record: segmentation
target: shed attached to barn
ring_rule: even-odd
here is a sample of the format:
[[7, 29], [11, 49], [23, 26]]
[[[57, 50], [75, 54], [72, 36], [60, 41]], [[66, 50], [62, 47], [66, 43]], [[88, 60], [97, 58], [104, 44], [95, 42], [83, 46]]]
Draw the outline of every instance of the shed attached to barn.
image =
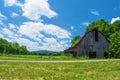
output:
[[74, 57], [89, 56], [87, 57], [94, 58], [104, 58], [109, 56], [108, 53], [108, 47], [109, 43], [107, 39], [103, 34], [104, 33], [102, 33], [96, 29], [94, 29], [90, 31], [85, 34], [82, 38], [75, 46], [71, 47], [68, 49], [67, 49], [63, 52], [67, 53], [65, 54], [69, 53], [73, 54]]

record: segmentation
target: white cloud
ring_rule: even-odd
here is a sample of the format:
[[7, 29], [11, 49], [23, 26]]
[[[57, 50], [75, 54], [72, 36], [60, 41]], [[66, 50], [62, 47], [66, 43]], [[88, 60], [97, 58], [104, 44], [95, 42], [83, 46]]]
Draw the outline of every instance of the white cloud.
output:
[[27, 22], [26, 23], [22, 23], [24, 24], [20, 26], [19, 31], [21, 34], [27, 36], [32, 39], [37, 39], [38, 36], [40, 38], [43, 37], [45, 36], [40, 33], [43, 29], [43, 26], [45, 26], [41, 23]]
[[118, 20], [120, 20], [120, 17], [115, 17], [117, 18], [112, 18], [111, 23], [111, 24]]
[[4, 5], [7, 6], [12, 6], [16, 5], [17, 1], [18, 0], [4, 0]]
[[25, 0], [25, 4], [22, 5], [23, 15], [24, 16], [30, 19], [31, 20], [38, 20], [42, 17], [40, 16], [45, 16], [49, 18], [51, 18], [57, 15], [57, 13], [50, 9], [50, 5], [48, 4], [48, 0]]
[[93, 9], [89, 12], [91, 12], [91, 14], [98, 16], [101, 14], [97, 11]]
[[16, 38], [16, 42], [17, 42], [21, 45], [23, 45], [27, 47], [27, 49], [30, 49], [28, 50], [33, 51], [40, 50], [40, 48], [38, 47], [40, 47], [38, 43], [36, 42], [30, 41], [29, 39], [23, 38]]
[[[70, 36], [70, 33], [67, 31], [57, 26], [53, 25], [52, 26], [49, 24], [45, 24], [38, 22], [39, 23], [35, 22], [25, 22], [27, 23], [23, 23], [23, 25], [22, 25], [19, 27], [18, 27], [13, 24], [9, 23], [7, 28], [0, 28], [1, 31], [0, 36], [1, 37], [11, 42], [17, 42], [21, 45], [22, 45], [26, 46], [28, 50], [32, 51], [39, 50], [46, 50], [57, 51], [61, 51], [67, 48], [68, 48], [69, 44], [67, 44], [71, 42], [69, 42], [70, 38], [69, 40]], [[14, 31], [12, 30], [17, 29], [19, 30]], [[24, 35], [27, 36], [27, 37], [24, 37]], [[30, 37], [32, 39], [29, 39]], [[45, 36], [48, 35], [50, 36]], [[49, 25], [49, 29], [48, 27]], [[48, 29], [48, 33], [47, 31]], [[50, 29], [50, 33], [49, 31]], [[28, 36], [29, 38], [27, 38]], [[53, 34], [54, 33], [56, 34]], [[4, 37], [5, 36], [7, 37]]]
[[15, 25], [10, 23], [8, 24], [10, 28], [10, 29], [14, 29], [15, 27]]
[[14, 37], [14, 32], [13, 32], [10, 30], [6, 28], [3, 28], [2, 31], [3, 34], [7, 35], [8, 38], [12, 38], [12, 40], [15, 36]]
[[82, 25], [87, 26], [91, 23], [89, 22], [83, 22]]
[[[25, 3], [20, 3], [19, 1], [15, 0], [5, 0], [4, 2], [5, 4], [3, 5], [8, 6], [18, 6], [22, 8], [23, 14], [21, 14], [31, 20], [38, 20], [42, 21], [41, 18], [41, 16], [47, 16], [45, 17], [51, 18], [58, 15], [57, 14], [55, 11], [54, 11], [50, 9], [50, 5], [48, 4], [48, 0], [25, 0]], [[16, 14], [12, 14], [15, 16], [16, 16]]]
[[0, 25], [4, 24], [3, 23], [0, 19]]
[[[27, 22], [23, 23], [23, 25], [21, 25], [18, 32], [24, 36], [24, 35], [32, 39], [37, 42], [38, 45], [39, 43], [39, 48], [37, 44], [36, 47], [38, 50], [53, 50], [58, 51], [63, 50], [67, 47], [66, 46], [68, 47], [67, 40], [68, 40], [70, 39], [70, 35], [72, 35], [67, 31], [55, 25], [49, 24], [45, 24], [38, 22]], [[59, 43], [62, 41], [66, 41], [64, 44]], [[49, 39], [47, 36], [45, 35], [49, 35]], [[60, 42], [58, 41], [59, 39], [60, 41]], [[26, 45], [29, 46], [29, 45], [30, 44]], [[31, 50], [30, 47], [29, 50]], [[32, 45], [31, 48], [33, 47]], [[66, 40], [64, 40], [65, 38]], [[35, 46], [34, 47], [35, 49]]]
[[20, 15], [14, 12], [11, 14], [11, 18], [12, 16], [14, 18], [19, 16]]
[[5, 16], [0, 12], [0, 20], [3, 21], [1, 20], [6, 20], [8, 18]]
[[46, 24], [44, 27], [44, 32], [51, 35], [55, 36], [59, 38], [70, 38], [70, 36], [71, 34], [67, 31], [55, 25], [50, 24]]
[[40, 33], [43, 32], [52, 36], [54, 36], [58, 38], [70, 38], [70, 36], [71, 34], [65, 30], [55, 25], [49, 24], [45, 24], [38, 22], [25, 22], [27, 23], [22, 23], [24, 24], [20, 26], [20, 30], [19, 30], [21, 34], [23, 34], [31, 38], [40, 37], [45, 37]]
[[13, 24], [9, 23], [8, 25], [10, 30], [15, 31], [13, 32], [17, 32], [19, 28], [19, 27]]
[[0, 32], [0, 38], [4, 38], [4, 34], [3, 36]]
[[3, 22], [2, 21], [7, 19], [6, 15], [5, 17], [0, 11], [0, 25], [3, 25]]
[[[61, 51], [68, 47], [70, 45], [68, 44], [70, 39], [71, 33], [60, 27], [56, 25], [50, 24], [45, 24], [39, 21], [42, 21], [41, 16], [45, 16], [49, 18], [51, 18], [57, 16], [57, 13], [54, 11], [50, 9], [50, 5], [48, 4], [48, 0], [25, 0], [25, 2], [23, 3], [18, 2], [20, 1], [14, 0], [5, 0], [5, 6], [16, 6], [20, 7], [23, 12], [22, 14], [25, 18], [26, 17], [31, 20], [35, 20], [32, 22], [23, 22], [23, 24], [19, 25], [19, 27], [13, 24], [9, 23], [7, 29], [6, 27], [1, 29], [0, 27], [0, 29], [2, 32], [0, 36], [2, 37], [7, 36], [7, 40], [12, 42], [16, 41], [17, 42], [21, 45], [25, 45], [28, 49], [28, 50], [32, 51], [39, 50], [48, 50], [57, 51]], [[15, 17], [20, 16], [16, 13], [14, 11], [11, 15], [11, 17]], [[33, 22], [36, 21], [37, 19], [37, 22]]]
[[70, 45], [66, 44], [69, 42], [66, 40], [58, 41], [54, 38], [52, 37], [50, 38], [44, 38], [45, 43], [42, 44], [45, 45], [41, 48], [44, 50], [47, 49], [48, 50], [61, 51], [68, 47]]
[[74, 30], [74, 26], [69, 27], [72, 29], [70, 30]]

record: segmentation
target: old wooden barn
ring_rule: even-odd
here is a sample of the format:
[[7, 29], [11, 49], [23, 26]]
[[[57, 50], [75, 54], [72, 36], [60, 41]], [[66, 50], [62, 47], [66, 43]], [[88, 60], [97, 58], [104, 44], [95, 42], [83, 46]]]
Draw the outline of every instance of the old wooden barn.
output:
[[75, 46], [71, 47], [70, 48], [65, 50], [64, 52], [66, 53], [70, 53], [73, 54], [74, 57], [89, 56], [87, 57], [94, 58], [105, 58], [109, 56], [108, 53], [108, 47], [109, 43], [107, 39], [103, 34], [104, 33], [102, 33], [96, 29], [94, 29], [90, 31], [85, 34], [82, 38]]

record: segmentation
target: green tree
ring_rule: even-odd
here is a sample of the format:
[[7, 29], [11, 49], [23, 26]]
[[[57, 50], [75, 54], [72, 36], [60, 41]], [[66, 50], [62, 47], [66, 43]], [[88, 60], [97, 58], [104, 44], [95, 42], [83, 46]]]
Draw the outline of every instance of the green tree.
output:
[[110, 37], [110, 45], [109, 49], [111, 53], [112, 58], [113, 57], [120, 58], [120, 32], [117, 32], [113, 33]]
[[0, 53], [1, 55], [6, 54], [28, 54], [29, 52], [25, 46], [19, 46], [19, 44], [15, 42], [16, 43], [8, 42], [7, 40], [0, 38]]
[[120, 20], [117, 20], [113, 23], [111, 24], [114, 25], [120, 28]]
[[90, 24], [86, 29], [86, 32], [88, 32], [95, 28], [99, 30], [101, 32], [107, 37], [109, 37], [111, 34], [110, 29], [112, 28], [108, 22], [102, 19], [100, 20], [99, 20]]
[[29, 53], [26, 47], [24, 46], [20, 46], [19, 49], [19, 54], [28, 54]]
[[78, 43], [81, 38], [81, 36], [77, 35], [79, 36], [75, 36], [72, 40], [71, 42], [72, 44], [71, 45], [72, 47]]

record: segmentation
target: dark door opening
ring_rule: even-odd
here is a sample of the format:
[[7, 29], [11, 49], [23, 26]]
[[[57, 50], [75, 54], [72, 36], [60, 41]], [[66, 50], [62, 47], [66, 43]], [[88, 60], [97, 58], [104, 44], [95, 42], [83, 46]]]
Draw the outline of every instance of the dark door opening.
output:
[[73, 57], [77, 57], [77, 52], [73, 52]]
[[89, 58], [96, 58], [96, 52], [89, 52]]
[[109, 57], [109, 54], [106, 52], [104, 52], [104, 57], [107, 58]]

